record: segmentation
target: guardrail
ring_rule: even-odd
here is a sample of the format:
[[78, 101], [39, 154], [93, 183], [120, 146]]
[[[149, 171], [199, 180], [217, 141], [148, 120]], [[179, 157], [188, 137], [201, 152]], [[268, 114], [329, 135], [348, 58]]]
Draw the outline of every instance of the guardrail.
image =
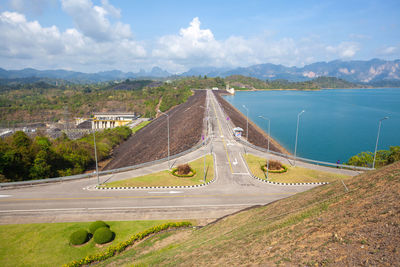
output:
[[[0, 188], [29, 185], [41, 184], [59, 182], [82, 179], [87, 178], [94, 177], [97, 173], [88, 173], [86, 174], [81, 174], [77, 175], [60, 177], [50, 178], [35, 180], [31, 180], [16, 182], [0, 183]], [[132, 170], [164, 162], [168, 161], [168, 157], [156, 160], [135, 165], [109, 170], [99, 172], [99, 175], [105, 175], [123, 172]], [[201, 141], [191, 148], [174, 155], [170, 156], [169, 160], [175, 159], [179, 157], [187, 154], [196, 150], [204, 145], [204, 146], [208, 144], [210, 140], [208, 136], [204, 141], [205, 142]]]
[[269, 150], [269, 152], [268, 151], [267, 149], [260, 147], [257, 146], [250, 143], [245, 140], [239, 139], [240, 138], [235, 138], [237, 141], [245, 145], [260, 151], [262, 152], [270, 153], [279, 156], [289, 159], [308, 163], [332, 167], [338, 167], [346, 169], [359, 170], [363, 171], [374, 170], [373, 168], [364, 167], [349, 165], [340, 164], [321, 161], [315, 160], [299, 157], [295, 157], [291, 155], [281, 153]]
[[[315, 160], [299, 157], [295, 157], [291, 155], [281, 153], [269, 150], [269, 153], [286, 158], [287, 159], [296, 160], [309, 163], [326, 166], [334, 167], [338, 167], [356, 170], [366, 171], [371, 170], [375, 170], [372, 168], [364, 167], [349, 165], [340, 164], [321, 161]], [[235, 139], [239, 142], [245, 145], [253, 148], [260, 151], [268, 153], [268, 150], [264, 148], [260, 147], [257, 146], [248, 142], [247, 140], [240, 138], [234, 136]], [[231, 120], [229, 121], [225, 121], [228, 127], [232, 134], [233, 135], [233, 130], [232, 130], [234, 126]], [[219, 102], [218, 99], [215, 98], [218, 104], [219, 108], [226, 118], [228, 116], [223, 108]]]

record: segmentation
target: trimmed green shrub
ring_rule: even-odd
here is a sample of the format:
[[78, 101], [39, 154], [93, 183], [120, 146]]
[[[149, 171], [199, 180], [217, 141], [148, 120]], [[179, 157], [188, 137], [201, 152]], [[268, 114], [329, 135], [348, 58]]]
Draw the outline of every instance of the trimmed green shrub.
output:
[[142, 240], [152, 234], [157, 233], [170, 228], [189, 227], [192, 225], [191, 222], [178, 222], [176, 223], [168, 223], [157, 226], [155, 226], [144, 231], [136, 234], [132, 236], [127, 240], [113, 246], [109, 246], [106, 250], [96, 254], [86, 256], [86, 257], [80, 260], [73, 261], [67, 264], [63, 265], [63, 267], [78, 267], [89, 264], [95, 262], [105, 260], [112, 257], [117, 253], [121, 253], [123, 251], [129, 246], [133, 244], [134, 242]]
[[112, 241], [113, 237], [113, 232], [107, 227], [99, 227], [95, 232], [93, 238], [94, 242], [98, 244], [104, 244], [109, 242]]
[[101, 221], [96, 221], [92, 223], [91, 223], [89, 227], [89, 232], [93, 234], [95, 233], [98, 228], [105, 227], [109, 228], [109, 224], [108, 226], [105, 222]]
[[89, 239], [89, 234], [86, 230], [82, 229], [80, 229], [71, 234], [70, 239], [70, 244], [75, 245], [80, 245], [86, 243]]

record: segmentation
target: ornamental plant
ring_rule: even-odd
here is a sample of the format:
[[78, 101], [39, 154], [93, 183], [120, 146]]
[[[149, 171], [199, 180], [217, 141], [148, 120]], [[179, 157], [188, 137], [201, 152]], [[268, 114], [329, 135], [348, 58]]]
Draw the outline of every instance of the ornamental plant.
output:
[[112, 241], [114, 233], [107, 227], [101, 227], [97, 229], [94, 234], [93, 239], [96, 244], [104, 244], [109, 242]]
[[96, 221], [92, 223], [91, 223], [89, 227], [89, 232], [93, 234], [95, 233], [98, 228], [105, 227], [109, 228], [109, 225], [107, 224], [103, 221]]
[[188, 175], [192, 170], [190, 166], [188, 165], [190, 164], [183, 164], [178, 166], [177, 167], [177, 174], [180, 175]]
[[266, 161], [265, 167], [267, 167], [267, 163], [269, 167], [268, 169], [271, 170], [280, 170], [284, 167], [283, 166], [279, 161], [271, 160], [269, 161], [269, 165]]
[[89, 242], [89, 234], [86, 230], [82, 229], [79, 229], [71, 234], [70, 239], [70, 244], [75, 245], [80, 245], [86, 243], [88, 240]]

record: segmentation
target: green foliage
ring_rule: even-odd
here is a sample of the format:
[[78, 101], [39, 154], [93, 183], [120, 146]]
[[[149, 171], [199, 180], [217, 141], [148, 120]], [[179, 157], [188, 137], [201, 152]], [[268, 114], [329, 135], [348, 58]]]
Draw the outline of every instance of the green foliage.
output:
[[[16, 181], [47, 178], [79, 174], [83, 172], [94, 163], [94, 151], [93, 138], [92, 134], [87, 135], [80, 139], [76, 140], [71, 140], [65, 135], [55, 140], [51, 141], [47, 137], [37, 136], [32, 140], [24, 132], [17, 132], [13, 135], [4, 139], [0, 139], [0, 173], [4, 176], [3, 180]], [[98, 159], [102, 160], [110, 156], [112, 149], [128, 138], [133, 131], [128, 127], [117, 127], [112, 129], [108, 129], [102, 132], [96, 132], [96, 143], [98, 151]]]
[[113, 238], [113, 232], [107, 227], [100, 227], [94, 232], [93, 239], [96, 244], [102, 244], [109, 243]]
[[372, 167], [373, 162], [373, 158], [374, 156], [372, 152], [362, 152], [350, 158], [348, 162], [346, 163], [349, 165], [365, 167]]
[[170, 228], [190, 227], [192, 224], [189, 222], [178, 222], [176, 223], [168, 223], [153, 227], [146, 230], [140, 233], [138, 233], [132, 236], [127, 240], [118, 244], [113, 246], [109, 246], [106, 250], [101, 252], [97, 254], [87, 256], [81, 260], [73, 261], [63, 266], [65, 267], [77, 267], [90, 264], [91, 263], [105, 260], [112, 257], [114, 255], [123, 251], [129, 246], [138, 241], [142, 240], [152, 234], [157, 233]]
[[[400, 146], [391, 146], [389, 150], [381, 150], [377, 151], [375, 162], [375, 167], [381, 167], [392, 163], [396, 161], [400, 160]], [[362, 152], [350, 158], [348, 162], [345, 164], [349, 165], [365, 167], [372, 167], [373, 163], [374, 154], [375, 153], [367, 151], [369, 152]]]
[[256, 78], [248, 77], [240, 75], [233, 75], [226, 78], [226, 81], [233, 87], [238, 90], [245, 89], [290, 89], [309, 90], [327, 88], [357, 88], [362, 87], [362, 85], [351, 83], [344, 80], [333, 77], [319, 77], [309, 81], [299, 82], [290, 82], [286, 80], [280, 79], [272, 80], [268, 80], [264, 81]]
[[96, 221], [92, 223], [91, 223], [89, 227], [89, 232], [93, 234], [95, 233], [97, 229], [104, 227], [108, 227], [110, 226], [103, 221]]
[[[288, 171], [288, 167], [284, 165], [282, 165], [282, 169], [280, 170], [268, 170], [269, 173], [284, 173]], [[260, 167], [262, 168], [261, 169], [263, 172], [267, 172], [267, 169], [265, 165], [264, 165]]]
[[89, 233], [85, 230], [83, 228], [72, 233], [70, 237], [70, 244], [75, 245], [80, 245], [86, 243], [89, 239]]

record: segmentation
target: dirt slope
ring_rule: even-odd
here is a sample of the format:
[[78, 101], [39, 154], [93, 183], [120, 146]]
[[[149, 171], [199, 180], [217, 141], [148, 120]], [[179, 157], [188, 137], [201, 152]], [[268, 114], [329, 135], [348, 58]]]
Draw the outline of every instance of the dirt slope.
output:
[[[246, 117], [239, 111], [224, 99], [221, 96], [221, 92], [214, 92], [214, 93], [225, 112], [229, 117], [235, 126], [240, 127], [244, 129], [243, 136], [246, 137]], [[266, 135], [264, 131], [255, 124], [249, 120], [249, 127], [248, 131], [249, 133], [249, 137], [248, 141], [253, 144], [260, 147], [267, 148], [268, 146], [268, 135]], [[270, 150], [286, 154], [291, 154], [287, 150], [271, 137], [270, 142]]]
[[[192, 230], [191, 234], [185, 235], [179, 240], [174, 239], [169, 243], [164, 241], [163, 246], [158, 246], [156, 241], [150, 241], [133, 249], [134, 257], [120, 256], [125, 263], [171, 266], [239, 266], [243, 265], [322, 266], [400, 266], [400, 161], [377, 171], [372, 171], [355, 177], [351, 180], [346, 181], [348, 192], [340, 181], [314, 189], [268, 205], [251, 209], [226, 217], [199, 230]], [[148, 253], [148, 246], [154, 246], [159, 249]]]
[[[168, 153], [167, 132], [167, 117], [163, 115], [153, 121], [144, 128], [140, 130], [115, 150], [113, 154], [113, 159], [106, 166], [104, 170], [119, 168], [133, 165], [155, 160], [167, 157]], [[186, 150], [190, 148], [200, 141], [203, 127], [204, 109], [200, 106], [205, 104], [206, 91], [195, 91], [194, 95], [190, 97], [186, 102], [174, 108], [168, 112], [170, 124], [170, 156]]]

